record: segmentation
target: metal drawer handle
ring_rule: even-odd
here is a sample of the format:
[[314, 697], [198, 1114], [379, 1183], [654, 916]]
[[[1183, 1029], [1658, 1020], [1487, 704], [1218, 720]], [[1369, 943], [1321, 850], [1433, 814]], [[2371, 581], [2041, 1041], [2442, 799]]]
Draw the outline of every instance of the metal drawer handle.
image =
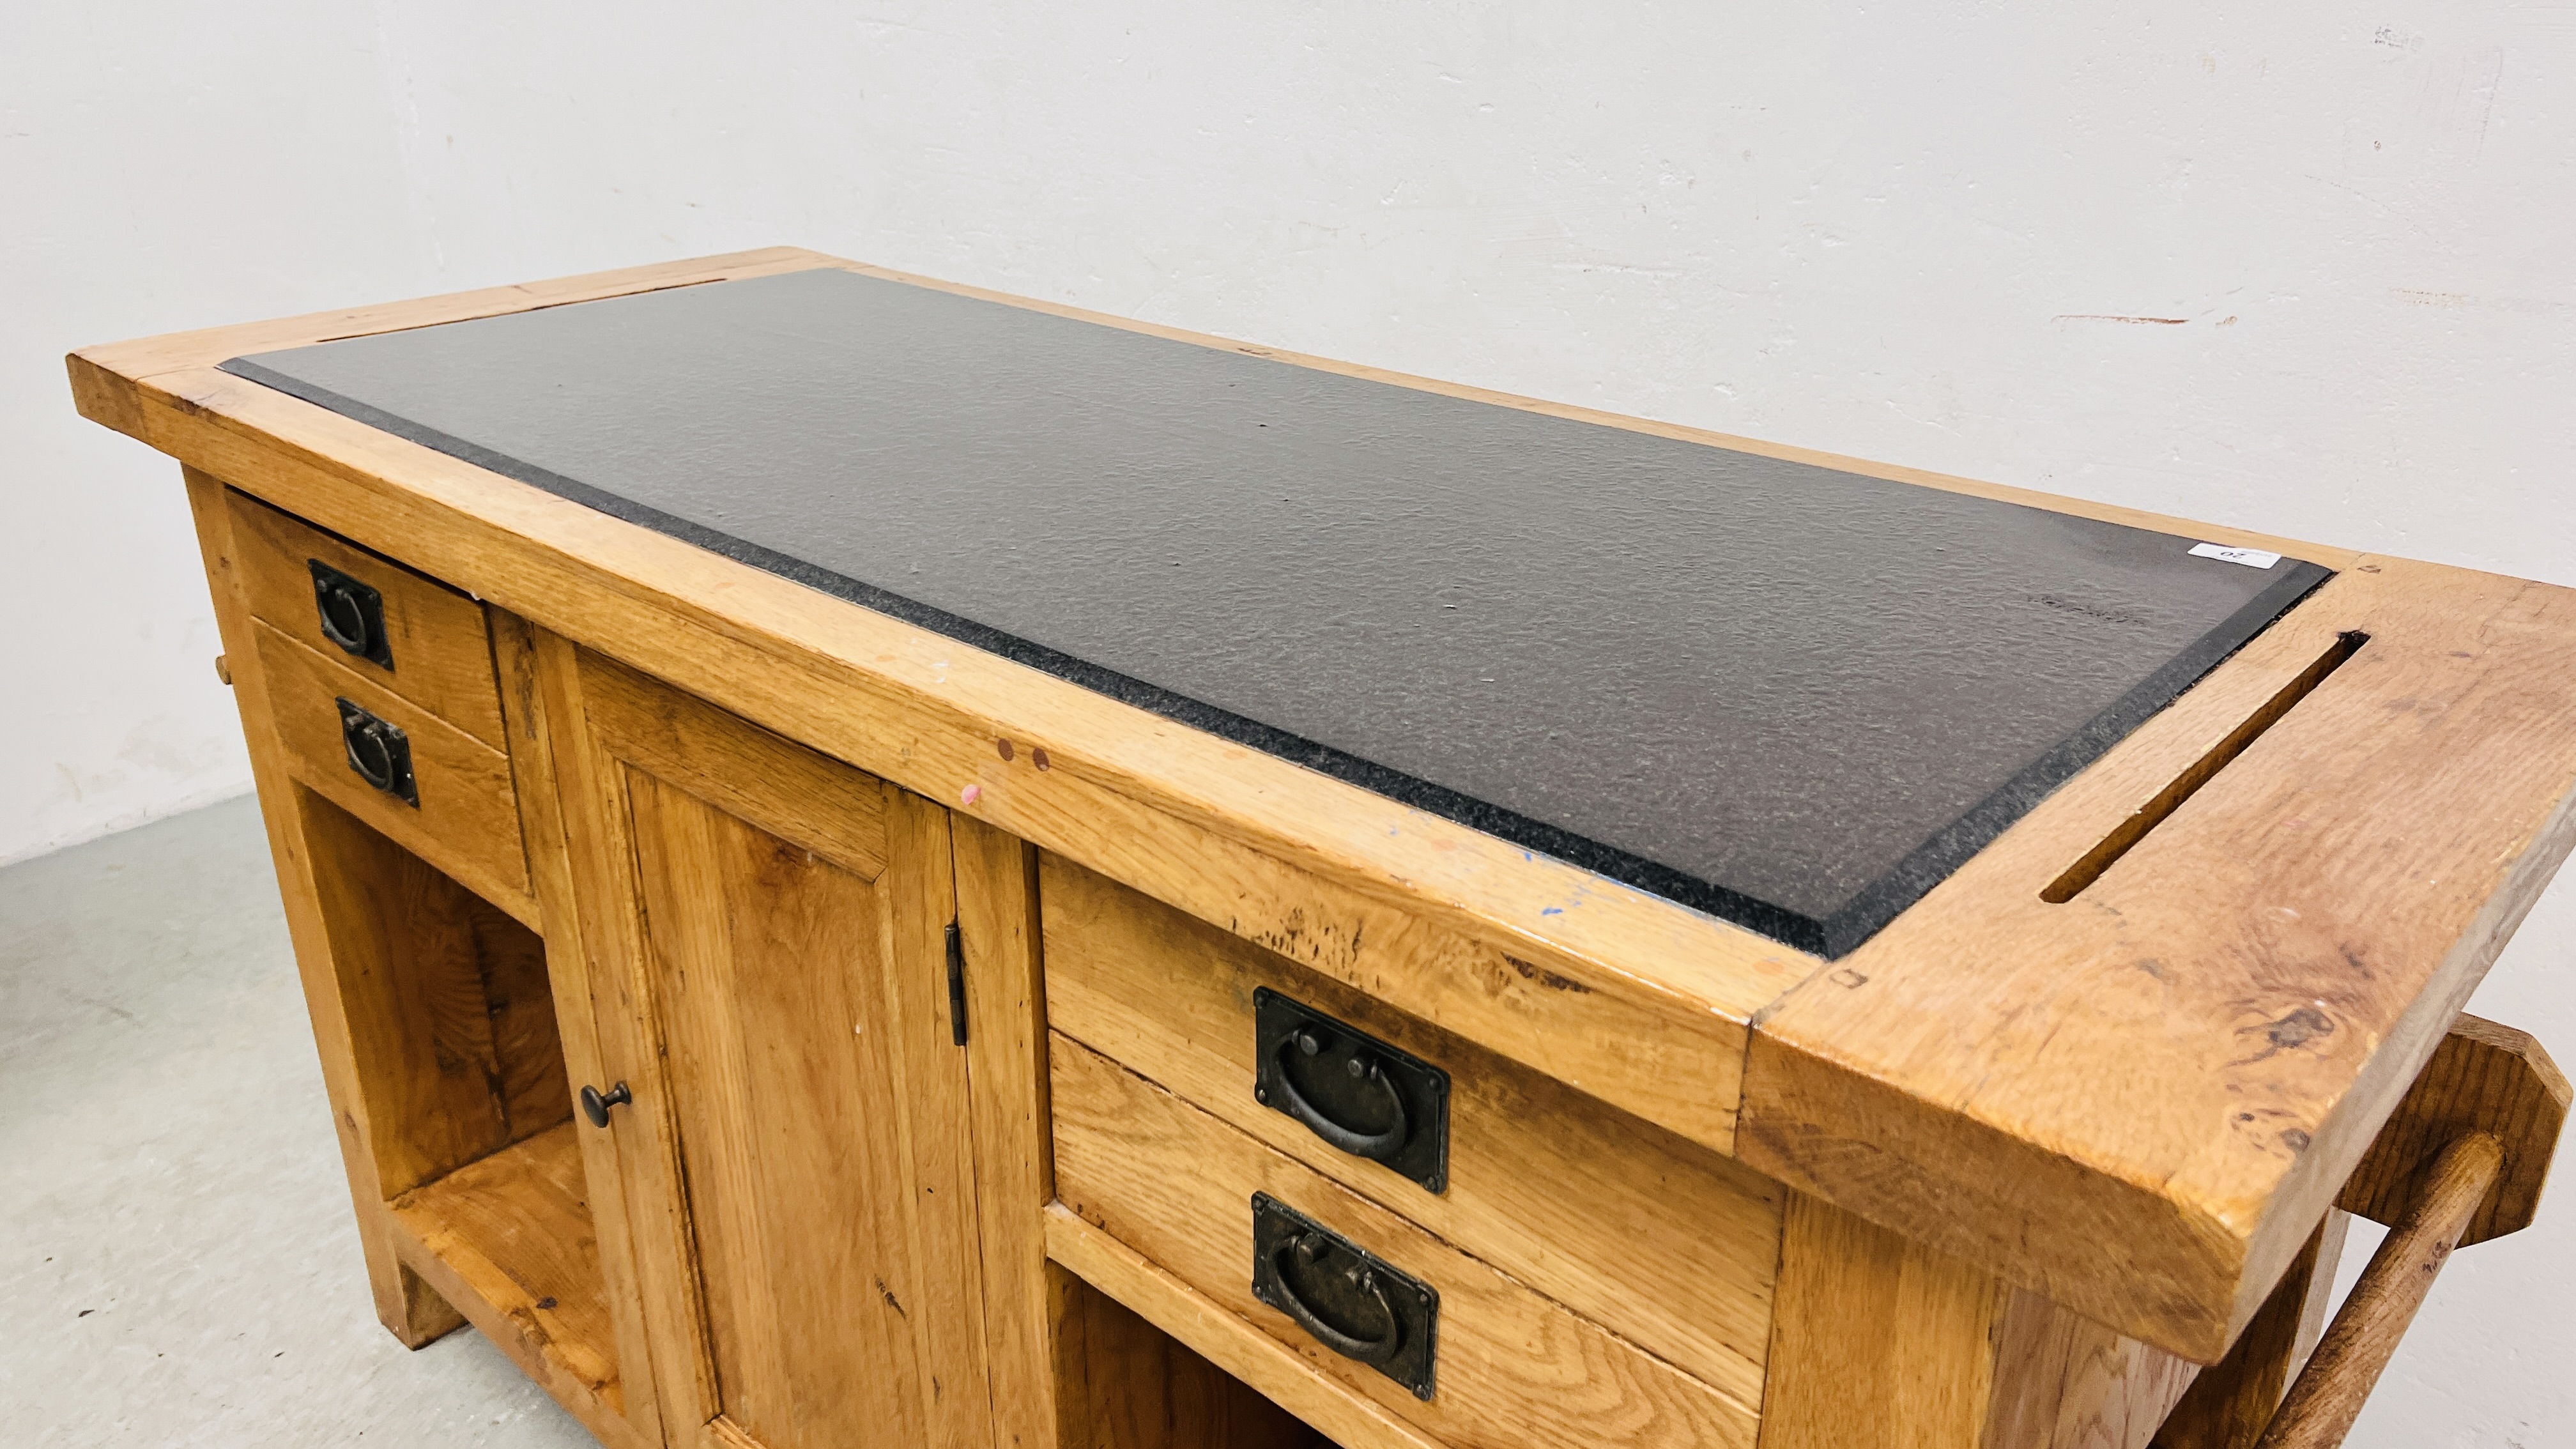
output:
[[1338, 1232], [1262, 1191], [1252, 1194], [1252, 1289], [1254, 1298], [1288, 1318], [1321, 1346], [1387, 1377], [1427, 1403], [1435, 1396], [1439, 1295], [1431, 1285], [1380, 1258]]
[[380, 590], [312, 558], [307, 562], [316, 593], [319, 633], [349, 655], [363, 658], [391, 669], [392, 660], [383, 619], [383, 602]]
[[1282, 1248], [1275, 1262], [1278, 1272], [1278, 1306], [1319, 1342], [1344, 1357], [1379, 1367], [1391, 1362], [1403, 1347], [1403, 1326], [1374, 1271], [1363, 1264], [1355, 1264], [1346, 1272], [1350, 1282], [1373, 1302], [1378, 1313], [1389, 1326], [1383, 1338], [1361, 1339], [1329, 1324], [1297, 1295], [1287, 1265], [1292, 1258], [1301, 1269], [1310, 1269], [1330, 1250], [1331, 1244], [1317, 1233], [1299, 1234]]
[[340, 714], [345, 757], [349, 768], [372, 788], [418, 807], [419, 801], [408, 739], [403, 730], [344, 697], [335, 700]]
[[1411, 1132], [1402, 1094], [1395, 1089], [1376, 1059], [1353, 1055], [1344, 1068], [1355, 1078], [1368, 1081], [1385, 1096], [1392, 1124], [1378, 1133], [1363, 1133], [1332, 1120], [1300, 1093], [1286, 1064], [1292, 1051], [1312, 1058], [1322, 1050], [1322, 1043], [1311, 1030], [1300, 1030], [1280, 1042], [1278, 1080], [1288, 1112], [1326, 1142], [1347, 1153], [1379, 1161], [1388, 1161], [1400, 1154]]
[[1437, 1194], [1447, 1189], [1450, 1079], [1449, 1072], [1355, 1026], [1264, 985], [1253, 989], [1254, 1101], [1289, 1118], [1340, 1153], [1375, 1162]]

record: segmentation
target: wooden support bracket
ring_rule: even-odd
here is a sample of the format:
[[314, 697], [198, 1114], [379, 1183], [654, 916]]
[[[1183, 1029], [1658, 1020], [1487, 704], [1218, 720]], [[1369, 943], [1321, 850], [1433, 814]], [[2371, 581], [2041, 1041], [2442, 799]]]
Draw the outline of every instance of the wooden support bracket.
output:
[[2531, 1223], [2572, 1095], [2568, 1081], [2530, 1034], [2462, 1013], [2382, 1129], [2336, 1200], [2339, 1209], [2383, 1223], [2392, 1229], [2312, 1355], [2286, 1335], [2249, 1330], [2228, 1357], [2207, 1371], [2153, 1440], [2156, 1449], [2332, 1449], [2341, 1444], [2453, 1248], [2518, 1231]]

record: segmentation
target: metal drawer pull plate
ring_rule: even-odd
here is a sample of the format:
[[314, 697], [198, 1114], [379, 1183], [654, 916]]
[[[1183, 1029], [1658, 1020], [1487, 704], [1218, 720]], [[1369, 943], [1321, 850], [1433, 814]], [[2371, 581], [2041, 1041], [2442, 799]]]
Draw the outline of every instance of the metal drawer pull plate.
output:
[[406, 732], [346, 698], [337, 698], [345, 756], [350, 769], [374, 789], [396, 797], [417, 808], [419, 799]]
[[1255, 988], [1255, 1101], [1293, 1119], [1337, 1151], [1380, 1163], [1436, 1194], [1446, 1191], [1450, 1074], [1348, 1024], [1265, 986]]
[[315, 587], [319, 629], [325, 638], [348, 654], [365, 659], [391, 670], [393, 663], [384, 623], [381, 591], [313, 558], [307, 564]]
[[1375, 1370], [1427, 1401], [1433, 1397], [1438, 1295], [1430, 1286], [1268, 1194], [1253, 1193], [1253, 1296], [1285, 1315], [1325, 1349]]

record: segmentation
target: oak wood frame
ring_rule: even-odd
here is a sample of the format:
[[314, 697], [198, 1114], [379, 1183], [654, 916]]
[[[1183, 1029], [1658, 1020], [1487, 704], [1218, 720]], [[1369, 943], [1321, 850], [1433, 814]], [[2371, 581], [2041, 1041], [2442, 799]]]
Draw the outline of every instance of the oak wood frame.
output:
[[[1438, 383], [901, 275], [789, 248], [88, 348], [68, 360], [82, 412], [286, 509], [652, 672], [747, 718], [1127, 883], [1871, 1220], [2188, 1358], [2214, 1361], [2265, 1299], [2576, 833], [2576, 595], [2563, 589], [2335, 549]], [[655, 288], [832, 265], [1304, 366], [2300, 555], [2345, 572], [2045, 803], [1858, 951], [1832, 964], [675, 541], [214, 370], [240, 353]], [[2353, 630], [2371, 641], [2070, 903], [2047, 904], [2040, 890], [2162, 794]], [[1001, 739], [1045, 746], [1051, 770], [996, 752]], [[2116, 1049], [2128, 1090], [2107, 1092], [2100, 1060]], [[236, 625], [224, 637], [236, 665], [251, 656]], [[273, 748], [260, 768], [264, 795], [282, 773]]]

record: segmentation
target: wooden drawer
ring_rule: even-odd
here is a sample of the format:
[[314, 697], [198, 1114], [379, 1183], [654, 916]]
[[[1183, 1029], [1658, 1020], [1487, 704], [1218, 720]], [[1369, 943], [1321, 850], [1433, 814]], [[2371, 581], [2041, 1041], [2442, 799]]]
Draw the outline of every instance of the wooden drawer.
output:
[[[251, 615], [333, 662], [340, 663], [497, 750], [507, 750], [496, 675], [482, 606], [461, 592], [348, 543], [239, 493], [230, 493], [235, 559]], [[328, 635], [316, 565], [373, 592], [382, 630], [365, 629], [355, 651]]]
[[[1756, 1437], [1756, 1411], [1604, 1330], [1501, 1272], [1192, 1106], [1061, 1033], [1052, 1033], [1049, 1054], [1058, 1190], [1064, 1206], [1300, 1355], [1315, 1370], [1459, 1449], [1541, 1449], [1545, 1446], [1691, 1446], [1695, 1449], [1749, 1449]], [[1254, 1194], [1281, 1202], [1437, 1293], [1432, 1396], [1424, 1400], [1375, 1369], [1327, 1349], [1292, 1317], [1254, 1296]]]
[[[296, 778], [479, 894], [531, 924], [535, 919], [508, 756], [388, 688], [378, 675], [364, 674], [306, 646], [266, 622], [254, 621], [260, 668], [274, 724]], [[354, 767], [344, 737], [342, 699], [402, 732], [417, 803], [370, 784]]]
[[[1780, 1244], [1782, 1191], [1777, 1184], [1711, 1152], [1054, 855], [1040, 857], [1048, 1024], [1282, 1153], [1343, 1183], [1744, 1403], [1760, 1403]], [[1297, 1119], [1256, 1101], [1255, 989], [1268, 987], [1449, 1073], [1446, 1191], [1437, 1193], [1377, 1162], [1336, 1149]]]

